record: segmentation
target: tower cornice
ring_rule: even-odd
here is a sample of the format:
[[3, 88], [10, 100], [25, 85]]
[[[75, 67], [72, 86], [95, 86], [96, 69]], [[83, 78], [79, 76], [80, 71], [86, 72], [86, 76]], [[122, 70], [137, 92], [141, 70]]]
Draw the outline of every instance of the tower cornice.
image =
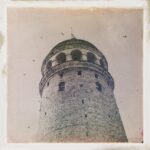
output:
[[114, 90], [114, 81], [111, 75], [108, 71], [101, 67], [97, 64], [95, 64], [85, 61], [66, 61], [65, 63], [61, 64], [59, 64], [53, 67], [45, 73], [45, 74], [42, 78], [40, 82], [39, 87], [40, 95], [42, 96], [43, 89], [47, 81], [53, 77], [56, 73], [64, 71], [62, 72], [64, 72], [68, 70], [79, 69], [86, 70], [90, 70], [94, 71], [103, 76], [107, 83], [108, 83], [112, 90]]

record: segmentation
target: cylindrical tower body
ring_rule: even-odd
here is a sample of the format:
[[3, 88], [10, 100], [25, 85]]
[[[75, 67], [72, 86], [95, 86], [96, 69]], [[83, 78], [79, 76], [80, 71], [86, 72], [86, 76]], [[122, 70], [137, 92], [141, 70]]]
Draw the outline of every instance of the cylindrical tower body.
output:
[[113, 92], [114, 88], [114, 81], [109, 72], [108, 71], [108, 65], [106, 60], [104, 56], [95, 46], [90, 43], [86, 41], [73, 38], [69, 40], [64, 41], [55, 46], [47, 56], [43, 62], [41, 71], [43, 76], [40, 83], [40, 93], [42, 97], [40, 107], [40, 117], [39, 124], [38, 137], [40, 142], [127, 142], [127, 138], [125, 132], [119, 112]]

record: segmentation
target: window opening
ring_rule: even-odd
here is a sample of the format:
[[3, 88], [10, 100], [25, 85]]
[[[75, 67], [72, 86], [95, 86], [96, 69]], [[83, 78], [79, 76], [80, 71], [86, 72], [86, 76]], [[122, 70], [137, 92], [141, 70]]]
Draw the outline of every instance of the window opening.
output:
[[71, 52], [72, 60], [76, 61], [80, 61], [82, 56], [82, 55], [81, 51], [77, 50], [74, 50]]
[[93, 63], [95, 63], [96, 59], [95, 55], [92, 53], [88, 52], [87, 55], [87, 61]]
[[52, 66], [52, 62], [50, 60], [47, 64], [46, 68], [49, 70], [49, 68], [50, 70]]
[[98, 76], [99, 75], [95, 74], [95, 78], [98, 78]]
[[59, 85], [59, 91], [64, 91], [65, 89], [65, 82], [60, 82]]
[[80, 87], [83, 87], [83, 84], [80, 84]]
[[60, 64], [66, 62], [66, 57], [65, 53], [61, 53], [57, 55], [56, 59], [59, 65]]
[[81, 75], [83, 73], [80, 71], [78, 71], [78, 75]]
[[96, 88], [98, 91], [102, 91], [102, 87], [100, 83], [98, 82], [96, 82]]

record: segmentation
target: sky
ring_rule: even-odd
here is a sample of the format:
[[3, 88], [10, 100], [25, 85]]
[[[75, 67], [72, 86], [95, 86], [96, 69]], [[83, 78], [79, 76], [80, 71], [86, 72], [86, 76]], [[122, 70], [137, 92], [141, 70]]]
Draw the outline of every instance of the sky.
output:
[[122, 120], [129, 142], [141, 142], [143, 133], [143, 94], [142, 83], [143, 85], [142, 77], [143, 47], [143, 12], [139, 9], [104, 9], [92, 8], [88, 9], [46, 8], [8, 8], [8, 44], [7, 65], [8, 69], [7, 71], [8, 75], [7, 86], [7, 130], [8, 136], [7, 138], [9, 142], [33, 142], [36, 135], [38, 124], [40, 98], [39, 89], [39, 83], [41, 79], [41, 69], [42, 61], [54, 46], [60, 42], [71, 38], [71, 29], [76, 38], [82, 39], [90, 42], [96, 46], [105, 56], [108, 62], [109, 70], [115, 81], [115, 88], [114, 92]]

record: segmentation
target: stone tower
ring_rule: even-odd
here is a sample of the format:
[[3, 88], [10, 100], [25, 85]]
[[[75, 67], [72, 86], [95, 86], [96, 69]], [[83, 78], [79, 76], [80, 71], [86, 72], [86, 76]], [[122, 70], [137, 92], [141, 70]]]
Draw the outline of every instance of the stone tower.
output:
[[55, 46], [46, 57], [43, 62], [41, 70], [42, 74], [42, 77], [39, 88], [40, 88], [40, 94], [42, 98], [40, 106], [40, 116], [38, 133], [38, 137], [41, 142], [127, 142], [127, 138], [122, 122], [113, 92], [114, 88], [114, 81], [111, 75], [108, 71], [108, 65], [104, 55], [92, 44], [87, 41], [79, 39], [73, 38], [68, 40], [67, 40], [60, 43]]

